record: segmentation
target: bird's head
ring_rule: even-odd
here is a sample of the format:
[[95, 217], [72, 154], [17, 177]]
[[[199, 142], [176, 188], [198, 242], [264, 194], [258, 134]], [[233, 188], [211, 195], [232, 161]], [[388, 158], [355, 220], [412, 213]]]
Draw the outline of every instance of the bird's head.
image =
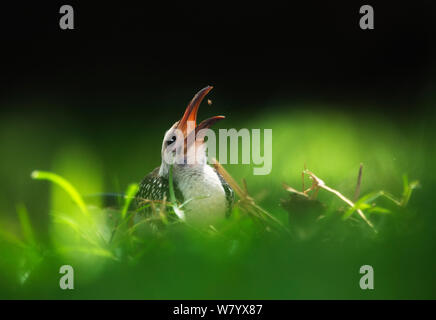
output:
[[175, 123], [165, 134], [162, 145], [161, 155], [162, 155], [161, 175], [167, 175], [171, 164], [182, 167], [186, 167], [198, 165], [205, 165], [207, 161], [206, 151], [204, 137], [204, 129], [208, 129], [216, 122], [226, 117], [222, 116], [215, 116], [202, 121], [197, 125], [196, 120], [199, 107], [204, 98], [213, 87], [207, 86], [198, 92], [189, 103], [181, 119]]

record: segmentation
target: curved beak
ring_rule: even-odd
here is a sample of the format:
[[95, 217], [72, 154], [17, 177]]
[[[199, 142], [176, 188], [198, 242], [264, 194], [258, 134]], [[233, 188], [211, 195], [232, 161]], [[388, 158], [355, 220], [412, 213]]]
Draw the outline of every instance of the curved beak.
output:
[[[197, 132], [202, 129], [209, 128], [215, 123], [220, 120], [226, 118], [223, 116], [215, 116], [204, 120], [197, 126], [196, 122], [198, 110], [201, 103], [204, 98], [213, 88], [212, 86], [207, 86], [199, 91], [193, 98], [188, 105], [182, 118], [177, 125], [177, 129], [179, 129], [183, 132], [186, 138], [193, 131]], [[191, 123], [188, 125], [189, 121]]]

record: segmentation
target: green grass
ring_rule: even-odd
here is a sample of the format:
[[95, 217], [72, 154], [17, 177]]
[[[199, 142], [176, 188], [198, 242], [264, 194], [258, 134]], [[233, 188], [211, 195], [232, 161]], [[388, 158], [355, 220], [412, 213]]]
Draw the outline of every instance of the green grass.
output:
[[[217, 228], [211, 226], [209, 230], [205, 229], [194, 230], [193, 226], [183, 227], [184, 220], [180, 213], [180, 206], [175, 200], [171, 173], [170, 177], [170, 203], [155, 202], [148, 202], [153, 209], [151, 217], [143, 217], [135, 223], [129, 223], [145, 206], [128, 212], [131, 203], [138, 189], [138, 184], [130, 184], [127, 189], [121, 209], [94, 208], [86, 203], [73, 185], [64, 178], [54, 173], [35, 171], [31, 174], [33, 179], [42, 180], [47, 180], [63, 189], [84, 215], [85, 219], [77, 219], [77, 216], [66, 213], [53, 213], [54, 223], [62, 225], [64, 234], [70, 234], [72, 238], [53, 246], [48, 245], [44, 250], [51, 255], [67, 258], [72, 264], [92, 268], [95, 263], [104, 264], [107, 259], [111, 260], [118, 264], [138, 264], [147, 254], [148, 242], [156, 242], [157, 237], [172, 237], [173, 227], [182, 224], [182, 229], [176, 230], [183, 233], [182, 239], [194, 231], [206, 245], [215, 245], [219, 243], [219, 252], [228, 256], [234, 255], [239, 242], [247, 241], [247, 233], [256, 230], [257, 235], [248, 235], [248, 241], [252, 237], [264, 237], [269, 238], [272, 234], [274, 239], [282, 241], [296, 241], [296, 235], [291, 232], [292, 229], [280, 224], [283, 229], [275, 229], [275, 220], [268, 220], [259, 215], [259, 212], [270, 215], [253, 202], [249, 195], [240, 195], [240, 201], [236, 204], [231, 218]], [[19, 240], [14, 236], [2, 234], [4, 240], [8, 240], [12, 245], [17, 245], [31, 252], [35, 261], [27, 264], [25, 270], [20, 270], [19, 282], [23, 287], [34, 270], [36, 264], [41, 264], [44, 257], [40, 249], [35, 249], [36, 243], [26, 208], [21, 205], [17, 210], [21, 224], [23, 240]], [[343, 223], [357, 210], [378, 214], [392, 213], [391, 211], [377, 206], [372, 202], [384, 194], [384, 192], [373, 192], [362, 197], [346, 211], [341, 220], [337, 220], [333, 223]], [[308, 212], [319, 191], [314, 183], [310, 189], [304, 193], [292, 189], [291, 193], [306, 196], [306, 201], [301, 209]], [[405, 178], [403, 197], [400, 201], [393, 201], [396, 206], [405, 207], [417, 182], [409, 184]], [[106, 229], [111, 222], [106, 218], [110, 215], [114, 218], [111, 237], [105, 237], [102, 230]], [[164, 221], [165, 229], [154, 230], [153, 220]], [[321, 209], [317, 214], [321, 218], [324, 213]], [[360, 228], [374, 228], [371, 224]], [[239, 232], [245, 228], [245, 235]], [[298, 225], [298, 221], [290, 221]], [[291, 209], [289, 214], [295, 213]], [[388, 199], [393, 200], [390, 195]]]
[[54, 173], [39, 171], [33, 171], [31, 175], [32, 179], [43, 180], [47, 180], [60, 186], [71, 198], [78, 206], [83, 214], [87, 216], [89, 215], [88, 210], [81, 196], [69, 181], [58, 175]]
[[[99, 148], [90, 148], [91, 138], [70, 142], [64, 137], [60, 146], [51, 149], [42, 142], [40, 150], [32, 148], [39, 142], [29, 134], [16, 132], [16, 143], [26, 142], [33, 157], [4, 156], [11, 165], [16, 158], [17, 164], [9, 171], [1, 169], [9, 188], [1, 191], [14, 196], [0, 199], [0, 280], [0, 298], [149, 298], [153, 299], [194, 298], [270, 298], [281, 299], [304, 298], [435, 298], [433, 270], [435, 266], [433, 233], [436, 220], [433, 213], [432, 196], [436, 182], [430, 172], [436, 168], [429, 160], [435, 152], [429, 147], [433, 138], [432, 130], [423, 135], [403, 124], [391, 125], [374, 116], [368, 116], [365, 121], [333, 113], [324, 115], [302, 114], [275, 115], [238, 123], [235, 127], [264, 127], [273, 129], [273, 170], [270, 176], [252, 176], [250, 166], [225, 166], [246, 196], [241, 196], [230, 217], [211, 228], [199, 228], [186, 224], [183, 219], [183, 204], [177, 203], [172, 191], [165, 202], [145, 202], [141, 209], [132, 204], [138, 186], [136, 182], [159, 162], [159, 145], [154, 146], [141, 157], [130, 151], [132, 146], [139, 145], [148, 137], [137, 136], [134, 141], [123, 141], [118, 150], [114, 150], [112, 142], [98, 141]], [[359, 267], [368, 263], [375, 268], [375, 291], [365, 292], [359, 289]], [[73, 265], [75, 272], [75, 289], [70, 291], [59, 290], [59, 267], [65, 264]], [[119, 190], [117, 186], [124, 190], [119, 203], [105, 203], [105, 197], [92, 195]], [[355, 191], [360, 162], [364, 164], [359, 193]], [[305, 165], [325, 183], [317, 185], [305, 169]], [[144, 218], [137, 216], [143, 207], [149, 207], [154, 214]], [[25, 151], [1, 141], [13, 154], [18, 155]], [[41, 133], [41, 141], [54, 134], [49, 129], [45, 136]], [[371, 222], [373, 228], [359, 215], [358, 210]], [[293, 188], [284, 191], [282, 182]], [[45, 171], [32, 171], [38, 167], [50, 169]]]

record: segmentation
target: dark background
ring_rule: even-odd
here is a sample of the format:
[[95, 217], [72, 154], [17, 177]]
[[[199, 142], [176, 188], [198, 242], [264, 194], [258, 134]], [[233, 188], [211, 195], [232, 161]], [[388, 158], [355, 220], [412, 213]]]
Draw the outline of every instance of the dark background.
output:
[[[148, 107], [176, 98], [182, 99], [183, 105], [191, 98], [177, 92], [194, 92], [208, 84], [215, 85], [214, 95], [237, 105], [239, 109], [253, 109], [272, 99], [311, 99], [335, 103], [340, 108], [343, 101], [361, 101], [354, 106], [364, 105], [367, 109], [375, 99], [396, 116], [410, 112], [410, 107], [434, 81], [436, 23], [432, 1], [397, 2], [375, 1], [316, 1], [293, 2], [287, 5], [270, 3], [237, 5], [208, 2], [195, 5], [182, 3], [166, 3], [159, 4], [98, 1], [90, 3], [62, 2], [19, 3], [19, 5], [1, 4], [1, 35], [3, 59], [1, 74], [1, 99], [9, 110], [22, 107], [22, 102], [32, 98], [45, 100], [44, 108], [67, 108], [82, 113], [96, 112], [103, 117], [115, 116], [127, 111], [139, 115], [146, 110], [148, 114], [162, 112]], [[60, 6], [67, 3], [73, 6], [75, 13], [75, 30], [62, 30], [58, 27]], [[375, 30], [360, 30], [359, 25], [359, 7], [365, 4], [373, 5], [375, 13]]]

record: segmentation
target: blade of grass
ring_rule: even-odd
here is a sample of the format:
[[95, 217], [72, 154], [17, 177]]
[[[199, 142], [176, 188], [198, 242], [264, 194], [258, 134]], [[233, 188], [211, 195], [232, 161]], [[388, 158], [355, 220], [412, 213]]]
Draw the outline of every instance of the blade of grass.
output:
[[31, 245], [35, 245], [36, 243], [33, 231], [28, 214], [27, 210], [24, 204], [21, 204], [17, 205], [16, 209], [19, 219], [21, 226], [23, 236], [27, 243]]
[[243, 182], [244, 188], [241, 188], [237, 182], [233, 178], [215, 158], [214, 161], [214, 166], [215, 170], [219, 173], [235, 192], [240, 199], [238, 203], [241, 208], [252, 217], [255, 217], [254, 221], [262, 223], [281, 231], [284, 231], [289, 234], [289, 230], [276, 218], [268, 212], [257, 205], [252, 197], [248, 194], [247, 185], [244, 179]]
[[31, 174], [31, 178], [38, 180], [47, 180], [61, 187], [71, 198], [78, 206], [82, 212], [85, 216], [89, 217], [89, 213], [85, 204], [82, 198], [78, 192], [71, 183], [64, 178], [56, 174], [50, 172], [40, 171], [35, 170]]
[[355, 192], [353, 199], [354, 203], [355, 202], [358, 200], [360, 193], [361, 184], [362, 178], [363, 165], [361, 162], [359, 169], [357, 181]]
[[23, 248], [27, 245], [14, 234], [4, 230], [1, 227], [0, 229], [0, 241], [2, 238], [4, 242], [5, 241], [17, 246], [18, 247]]
[[100, 247], [95, 247], [75, 246], [65, 246], [60, 249], [60, 250], [67, 253], [72, 252], [74, 252], [86, 254], [107, 258], [117, 261], [118, 259], [111, 251], [104, 249]]
[[403, 192], [401, 202], [401, 206], [405, 207], [409, 201], [413, 190], [419, 186], [419, 181], [414, 181], [410, 183], [409, 184], [407, 175], [403, 175]]
[[349, 218], [356, 210], [361, 210], [363, 205], [369, 202], [373, 201], [382, 195], [382, 191], [376, 191], [378, 192], [373, 192], [366, 195], [362, 197], [356, 202], [346, 211], [342, 217], [343, 221]]
[[[126, 193], [124, 197], [125, 201], [121, 212], [121, 224], [124, 224], [127, 213], [130, 205], [132, 201], [135, 197], [139, 189], [139, 185], [134, 183], [128, 186]], [[118, 229], [120, 224], [120, 220], [118, 220], [115, 225], [111, 234], [111, 236], [109, 240], [109, 243], [111, 243], [115, 236], [116, 232]], [[134, 216], [130, 216], [131, 219]]]
[[162, 221], [165, 225], [168, 224], [168, 220], [166, 214], [166, 196], [164, 196], [163, 202], [161, 204], [159, 210], [159, 214]]
[[176, 200], [173, 183], [173, 167], [174, 166], [170, 165], [169, 172], [169, 187], [170, 201], [174, 204], [178, 203], [176, 201]]
[[388, 214], [393, 213], [388, 209], [380, 207], [372, 207], [374, 208], [370, 208], [366, 211], [369, 213], [375, 213], [384, 214]]
[[[398, 200], [388, 192], [382, 190], [380, 191], [370, 193], [366, 195], [361, 198], [355, 203], [353, 207], [349, 208], [345, 213], [341, 219], [347, 220], [355, 210], [360, 209], [362, 210], [370, 207], [363, 207], [366, 203], [371, 202], [381, 197], [383, 197], [391, 201], [397, 205], [401, 207], [406, 206], [408, 201], [410, 198], [412, 190], [416, 188], [419, 184], [419, 182], [415, 181], [410, 184], [408, 184], [407, 177], [403, 180], [404, 186], [403, 196], [401, 200]], [[388, 210], [384, 209], [382, 210]]]
[[360, 208], [355, 207], [355, 204], [350, 200], [339, 192], [339, 191], [332, 188], [326, 185], [323, 180], [320, 179], [310, 171], [306, 170], [305, 172], [311, 177], [316, 186], [334, 194], [343, 201], [348, 204], [351, 208], [355, 208], [355, 209], [359, 215], [376, 234], [378, 232], [377, 231], [371, 222], [367, 218], [363, 212]]
[[124, 197], [125, 200], [122, 211], [122, 219], [124, 219], [127, 213], [129, 207], [132, 201], [135, 197], [136, 193], [137, 193], [139, 188], [138, 184], [130, 184], [127, 189], [126, 194]]
[[184, 211], [180, 209], [180, 208], [177, 204], [173, 183], [173, 167], [174, 166], [170, 165], [169, 172], [169, 188], [170, 200], [173, 205], [173, 208], [175, 213], [181, 220], [185, 221], [185, 216]]
[[[55, 215], [54, 216], [54, 222], [60, 224], [67, 226], [73, 230], [79, 236], [84, 240], [95, 246], [100, 246], [99, 242], [90, 234], [82, 231], [84, 229], [77, 222], [67, 216], [58, 214], [57, 214]], [[100, 237], [100, 235], [96, 233], [96, 235]]]

